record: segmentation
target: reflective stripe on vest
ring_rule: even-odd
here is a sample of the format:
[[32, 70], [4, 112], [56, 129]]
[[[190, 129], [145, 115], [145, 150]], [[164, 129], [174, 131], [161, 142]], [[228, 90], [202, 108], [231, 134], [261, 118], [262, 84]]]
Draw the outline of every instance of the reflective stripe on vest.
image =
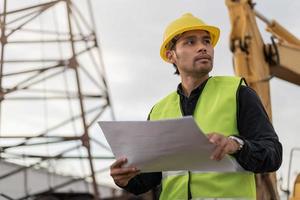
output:
[[[193, 117], [204, 133], [216, 132], [224, 134], [226, 136], [238, 134], [236, 113], [237, 115], [237, 90], [242, 82], [241, 78], [233, 77], [212, 77], [207, 82], [197, 103]], [[191, 172], [190, 181], [190, 186], [193, 199], [251, 199], [255, 199], [256, 194], [254, 177], [254, 173], [207, 173]], [[173, 199], [187, 199], [188, 183], [189, 179], [186, 171], [180, 171], [178, 172], [163, 172], [162, 188], [162, 192], [160, 196], [160, 200]], [[173, 92], [154, 106], [150, 115], [150, 120], [154, 120], [178, 118], [182, 117], [180, 106], [180, 96], [175, 92]]]

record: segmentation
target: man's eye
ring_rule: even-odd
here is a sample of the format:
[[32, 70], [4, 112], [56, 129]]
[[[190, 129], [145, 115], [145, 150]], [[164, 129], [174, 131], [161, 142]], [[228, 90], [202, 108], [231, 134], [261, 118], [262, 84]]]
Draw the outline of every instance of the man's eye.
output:
[[196, 42], [193, 40], [187, 40], [186, 44], [191, 45], [192, 45]]
[[206, 44], [211, 44], [211, 40], [209, 39], [205, 39], [204, 42]]

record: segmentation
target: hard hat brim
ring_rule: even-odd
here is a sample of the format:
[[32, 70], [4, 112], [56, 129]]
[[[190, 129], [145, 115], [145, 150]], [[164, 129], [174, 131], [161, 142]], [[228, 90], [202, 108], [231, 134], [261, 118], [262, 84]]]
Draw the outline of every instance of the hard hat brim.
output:
[[212, 41], [212, 46], [214, 47], [217, 43], [219, 39], [220, 32], [219, 28], [218, 28], [214, 26], [203, 25], [199, 26], [187, 27], [179, 30], [169, 35], [169, 37], [165, 40], [161, 46], [160, 51], [160, 55], [163, 60], [167, 62], [171, 62], [167, 59], [166, 53], [168, 49], [166, 47], [171, 40], [177, 35], [181, 34], [188, 31], [197, 30], [202, 30], [207, 31], [210, 33]]

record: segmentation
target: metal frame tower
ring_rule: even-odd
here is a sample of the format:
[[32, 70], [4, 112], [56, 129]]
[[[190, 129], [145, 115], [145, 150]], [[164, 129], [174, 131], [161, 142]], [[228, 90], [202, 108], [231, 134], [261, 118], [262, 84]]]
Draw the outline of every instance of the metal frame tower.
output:
[[[63, 160], [67, 159], [82, 160], [87, 159], [90, 171], [83, 178], [90, 177], [93, 183], [93, 189], [95, 199], [100, 199], [100, 194], [97, 188], [96, 171], [93, 159], [111, 159], [111, 156], [95, 156], [91, 147], [91, 141], [109, 151], [105, 144], [96, 138], [91, 136], [91, 128], [100, 117], [114, 118], [110, 100], [101, 51], [96, 35], [94, 19], [90, 0], [83, 1], [65, 0], [39, 1], [35, 4], [30, 1], [20, 1], [16, 4], [10, 0], [1, 0], [0, 13], [0, 26], [1, 30], [0, 43], [0, 146], [0, 159], [22, 163], [23, 167], [0, 176], [0, 181], [16, 173], [38, 165], [49, 167], [49, 160]], [[52, 191], [56, 186], [51, 186]]]

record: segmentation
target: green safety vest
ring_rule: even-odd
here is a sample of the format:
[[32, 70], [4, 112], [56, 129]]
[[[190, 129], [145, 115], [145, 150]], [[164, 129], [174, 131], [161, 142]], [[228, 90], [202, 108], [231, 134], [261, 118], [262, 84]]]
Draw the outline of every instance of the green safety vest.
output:
[[[254, 174], [251, 172], [235, 172], [227, 173], [203, 172], [191, 171], [189, 176], [187, 171], [176, 171], [174, 172], [163, 172], [162, 187], [162, 191], [160, 197], [161, 200], [184, 200], [188, 199], [188, 180], [190, 183], [190, 189], [193, 199], [204, 199], [202, 200], [222, 199], [226, 200], [233, 199], [237, 200], [246, 199], [256, 200], [256, 192]], [[193, 117], [198, 125], [205, 134], [215, 132], [220, 133], [226, 136], [233, 135], [238, 135], [237, 122], [237, 91], [241, 84], [244, 84], [243, 79], [236, 77], [231, 77], [222, 76], [218, 77], [211, 77], [207, 82], [200, 96], [195, 109]], [[176, 91], [169, 95], [157, 103], [153, 108], [150, 114], [150, 120], [156, 120], [178, 118], [182, 117], [180, 105], [180, 98]]]

